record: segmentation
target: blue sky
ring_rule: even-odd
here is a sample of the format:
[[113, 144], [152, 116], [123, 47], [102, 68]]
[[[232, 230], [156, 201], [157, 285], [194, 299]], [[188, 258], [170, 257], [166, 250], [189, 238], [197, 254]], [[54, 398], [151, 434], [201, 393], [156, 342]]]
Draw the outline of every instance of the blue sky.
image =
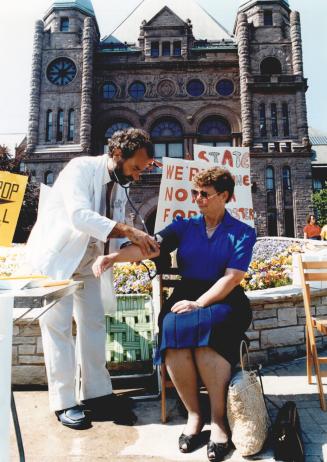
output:
[[[0, 61], [1, 65], [0, 80], [0, 133], [17, 133], [27, 132], [30, 77], [34, 23], [37, 19], [41, 18], [52, 2], [47, 0], [25, 0], [21, 2], [8, 1], [1, 5], [0, 28]], [[308, 79], [309, 88], [307, 94], [308, 118], [309, 125], [319, 130], [327, 133], [327, 94], [326, 85], [327, 63], [327, 28], [326, 24], [327, 10], [327, 0], [290, 0], [291, 8], [300, 12], [301, 16], [305, 75]], [[93, 4], [102, 36], [111, 33], [122, 20], [133, 10], [140, 0], [93, 0]], [[237, 10], [240, 0], [198, 0], [199, 3], [227, 29], [232, 33]]]

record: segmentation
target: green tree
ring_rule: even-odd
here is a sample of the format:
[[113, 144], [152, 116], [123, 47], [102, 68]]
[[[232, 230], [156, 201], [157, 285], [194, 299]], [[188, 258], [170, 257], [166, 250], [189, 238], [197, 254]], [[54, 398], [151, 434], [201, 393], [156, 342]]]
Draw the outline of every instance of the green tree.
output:
[[13, 240], [17, 243], [23, 243], [27, 241], [30, 232], [36, 220], [39, 196], [39, 185], [33, 182], [31, 176], [28, 171], [20, 171], [20, 164], [24, 161], [26, 154], [24, 148], [17, 148], [14, 156], [11, 155], [6, 145], [0, 145], [0, 170], [16, 174], [27, 175], [28, 177], [28, 181], [16, 229]]
[[325, 188], [318, 191], [313, 194], [313, 202], [314, 208], [317, 212], [317, 216], [318, 220], [320, 226], [327, 224], [327, 181], [325, 184]]

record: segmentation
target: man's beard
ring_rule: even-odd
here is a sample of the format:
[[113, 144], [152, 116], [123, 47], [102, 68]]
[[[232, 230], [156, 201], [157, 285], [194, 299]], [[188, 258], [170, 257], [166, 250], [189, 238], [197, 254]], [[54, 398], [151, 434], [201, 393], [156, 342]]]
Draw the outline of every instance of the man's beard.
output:
[[119, 160], [113, 170], [112, 175], [110, 175], [112, 180], [120, 184], [121, 185], [125, 185], [133, 181], [133, 177], [132, 176], [128, 176], [124, 174], [123, 169], [124, 160]]

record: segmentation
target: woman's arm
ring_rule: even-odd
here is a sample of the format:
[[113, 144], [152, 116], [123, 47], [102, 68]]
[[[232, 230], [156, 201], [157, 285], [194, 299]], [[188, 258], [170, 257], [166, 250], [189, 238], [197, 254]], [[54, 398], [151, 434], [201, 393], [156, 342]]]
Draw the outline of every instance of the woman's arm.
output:
[[139, 246], [133, 244], [125, 247], [116, 252], [106, 255], [98, 257], [92, 267], [92, 270], [95, 276], [96, 277], [100, 277], [103, 272], [112, 267], [114, 263], [121, 262], [133, 262], [140, 261], [144, 259], [152, 258], [156, 257], [160, 254], [160, 250], [145, 254], [141, 250]]
[[246, 272], [234, 269], [227, 268], [223, 277], [218, 280], [210, 289], [199, 297], [196, 301], [192, 301], [184, 300], [178, 302], [172, 307], [171, 311], [177, 313], [181, 313], [194, 310], [195, 309], [202, 308], [218, 302], [226, 298], [233, 289], [240, 284]]

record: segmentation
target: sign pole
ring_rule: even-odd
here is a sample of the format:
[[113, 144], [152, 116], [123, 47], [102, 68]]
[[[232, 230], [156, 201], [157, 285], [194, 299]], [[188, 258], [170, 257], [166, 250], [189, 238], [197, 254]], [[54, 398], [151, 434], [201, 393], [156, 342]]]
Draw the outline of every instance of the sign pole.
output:
[[10, 458], [10, 412], [11, 390], [11, 369], [12, 347], [13, 315], [13, 297], [5, 295], [0, 295], [0, 362], [1, 366], [0, 383], [0, 410], [0, 462], [9, 462]]

